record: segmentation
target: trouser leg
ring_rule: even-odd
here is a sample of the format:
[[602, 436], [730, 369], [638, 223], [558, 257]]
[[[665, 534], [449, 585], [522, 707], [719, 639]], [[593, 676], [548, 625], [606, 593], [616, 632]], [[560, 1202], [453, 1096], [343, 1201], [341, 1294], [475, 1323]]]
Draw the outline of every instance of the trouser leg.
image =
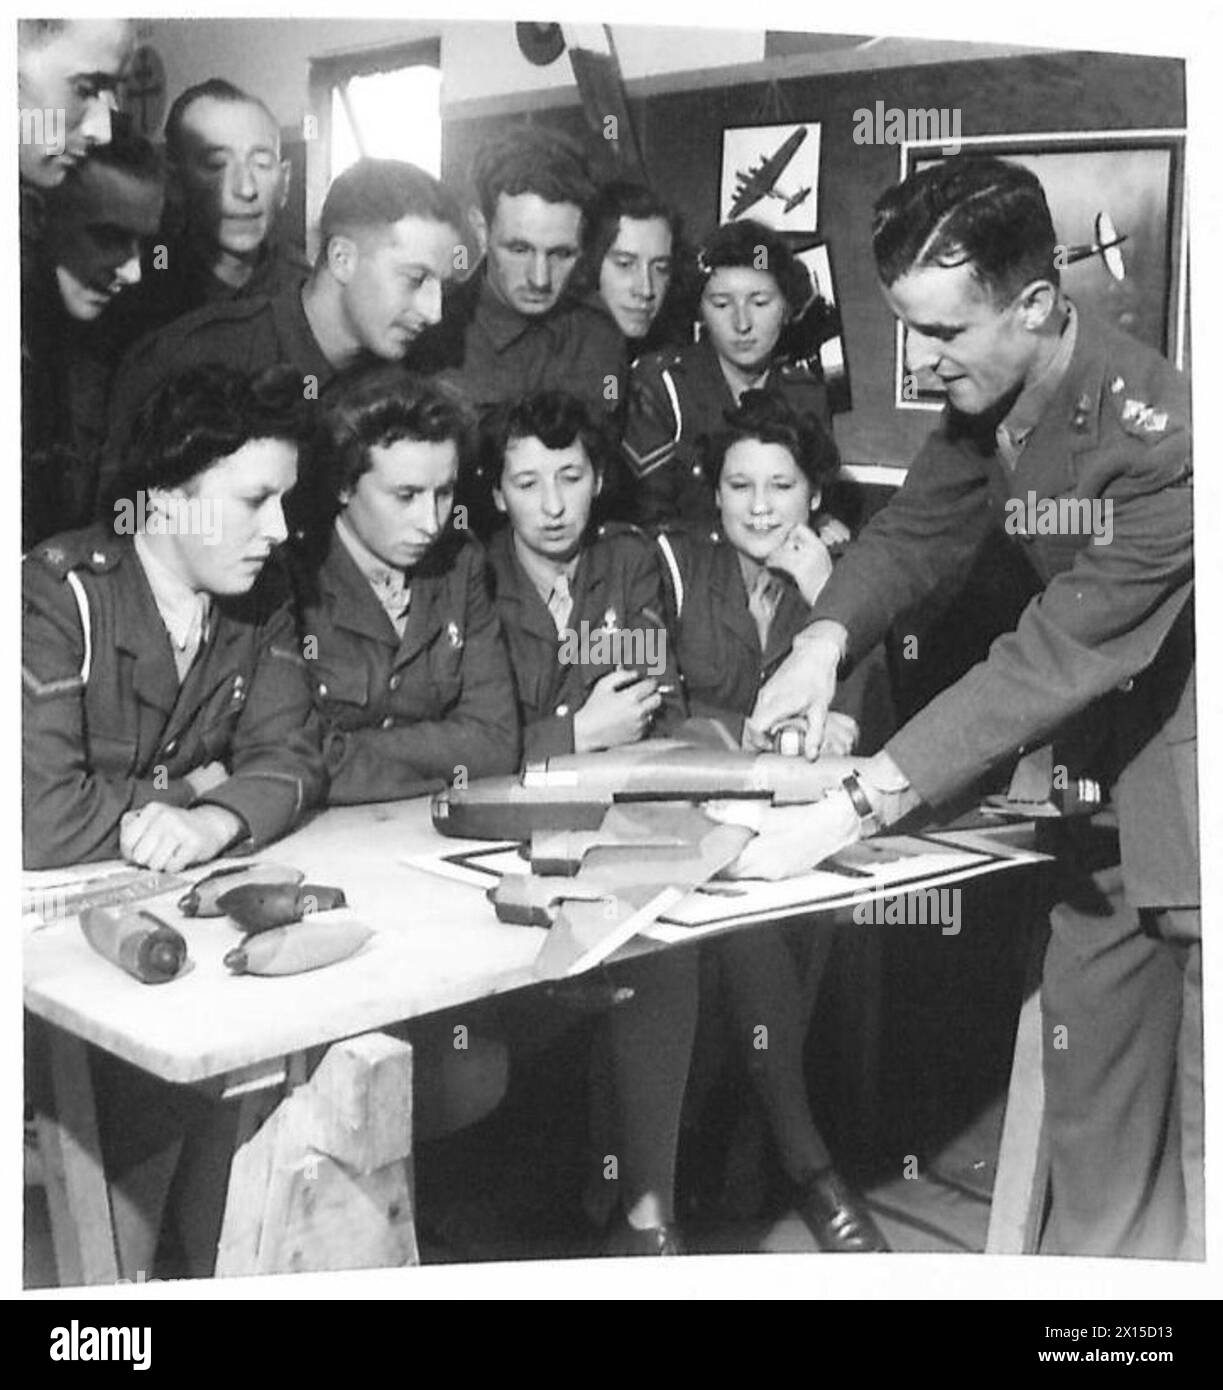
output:
[[1073, 891], [1053, 909], [1042, 991], [1044, 1018], [1043, 1051], [1050, 1158], [1051, 1208], [1041, 1245], [1044, 1253], [1177, 1257], [1186, 1227], [1177, 1078], [1182, 1019], [1183, 949], [1150, 934], [1140, 916], [1125, 902], [1119, 866], [1114, 861], [1067, 884]]

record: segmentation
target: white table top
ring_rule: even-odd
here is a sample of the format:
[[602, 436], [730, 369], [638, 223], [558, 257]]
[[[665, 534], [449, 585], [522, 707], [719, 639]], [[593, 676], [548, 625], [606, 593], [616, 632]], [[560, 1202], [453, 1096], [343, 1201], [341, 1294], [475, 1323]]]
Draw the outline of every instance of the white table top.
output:
[[[170, 1081], [198, 1081], [455, 1005], [480, 999], [533, 982], [530, 966], [544, 938], [543, 929], [503, 925], [475, 890], [402, 865], [399, 857], [436, 843], [426, 798], [411, 801], [329, 810], [258, 857], [304, 870], [307, 881], [343, 887], [353, 915], [376, 931], [357, 955], [319, 971], [283, 977], [233, 976], [221, 959], [242, 937], [227, 918], [183, 918], [173, 904], [183, 891], [141, 903], [181, 930], [188, 943], [191, 968], [168, 984], [150, 987], [128, 976], [88, 947], [76, 918], [62, 919], [27, 933], [24, 945], [24, 999], [30, 1011]], [[202, 866], [187, 877], [203, 877], [211, 866]]]
[[[539, 982], [530, 968], [546, 936], [543, 929], [502, 924], [479, 889], [402, 862], [445, 846], [447, 854], [487, 845], [437, 836], [430, 822], [428, 798], [402, 802], [329, 809], [258, 857], [301, 869], [308, 882], [343, 887], [351, 914], [375, 931], [356, 956], [317, 971], [283, 977], [233, 976], [221, 959], [242, 937], [227, 918], [184, 918], [174, 905], [184, 890], [140, 903], [177, 927], [188, 942], [190, 967], [172, 982], [155, 986], [139, 983], [92, 950], [73, 916], [26, 931], [23, 956], [25, 1004], [33, 1013], [169, 1081], [197, 1082], [279, 1059], [296, 1052]], [[710, 923], [712, 930], [823, 912], [796, 880], [790, 885], [756, 884], [750, 897], [725, 904], [726, 921]], [[995, 851], [1031, 830], [1002, 827], [982, 837]], [[662, 940], [695, 939], [696, 932], [682, 927], [661, 930]], [[634, 938], [622, 952], [662, 949], [662, 942]], [[193, 882], [215, 866], [202, 866], [186, 875]], [[949, 881], [974, 875], [971, 870], [943, 876]]]

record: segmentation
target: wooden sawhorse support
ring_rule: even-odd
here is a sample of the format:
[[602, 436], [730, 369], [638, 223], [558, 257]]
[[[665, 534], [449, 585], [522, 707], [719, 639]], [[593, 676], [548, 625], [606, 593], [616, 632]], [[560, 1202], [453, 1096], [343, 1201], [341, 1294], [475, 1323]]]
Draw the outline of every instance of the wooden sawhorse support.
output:
[[[238, 1137], [231, 1165], [216, 1267], [217, 1276], [399, 1266], [420, 1263], [415, 1233], [412, 1173], [412, 1056], [409, 1044], [377, 1032], [332, 1044], [310, 1077], [304, 1052], [229, 1077], [224, 1100], [239, 1104]], [[161, 1213], [181, 1150], [181, 1140], [158, 1152], [120, 1186], [109, 1183], [104, 1173], [87, 1043], [60, 1028], [47, 1028], [53, 1113], [38, 1113], [36, 1123], [60, 1286], [114, 1283], [148, 1276], [156, 1249], [159, 1220], [149, 1220], [150, 1211]]]

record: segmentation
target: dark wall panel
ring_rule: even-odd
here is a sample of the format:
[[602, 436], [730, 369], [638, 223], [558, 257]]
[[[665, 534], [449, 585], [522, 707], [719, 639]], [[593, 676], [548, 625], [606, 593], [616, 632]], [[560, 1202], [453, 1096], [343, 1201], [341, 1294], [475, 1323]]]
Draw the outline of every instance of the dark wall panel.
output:
[[[838, 441], [846, 462], [907, 465], [935, 417], [925, 412], [896, 410], [893, 403], [894, 325], [878, 294], [868, 245], [872, 201], [899, 176], [898, 146], [854, 144], [855, 111], [882, 101], [887, 108], [959, 108], [963, 136], [1067, 130], [1180, 128], [1185, 120], [1184, 67], [1180, 60], [1087, 53], [1054, 53], [1047, 56], [985, 60], [735, 85], [633, 99], [630, 104], [645, 162], [656, 185], [679, 207], [697, 238], [716, 224], [722, 128], [741, 124], [780, 124], [790, 120], [821, 121], [820, 231], [832, 245], [848, 348], [855, 409], [837, 420]], [[509, 118], [503, 111], [494, 116], [449, 120], [444, 138], [445, 175], [460, 181], [478, 141]], [[580, 134], [586, 130], [579, 107], [538, 108], [530, 118]]]

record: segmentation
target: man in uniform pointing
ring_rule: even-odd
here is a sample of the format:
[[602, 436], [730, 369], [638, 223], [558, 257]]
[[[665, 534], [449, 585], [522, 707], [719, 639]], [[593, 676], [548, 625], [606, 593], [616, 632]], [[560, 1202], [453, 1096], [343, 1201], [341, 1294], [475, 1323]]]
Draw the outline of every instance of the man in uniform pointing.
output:
[[908, 332], [909, 367], [940, 379], [949, 407], [894, 496], [833, 573], [790, 657], [761, 693], [751, 722], [762, 732], [804, 713], [808, 754], [814, 756], [839, 669], [876, 643], [892, 621], [969, 562], [991, 526], [1016, 515], [1015, 499], [1079, 499], [1089, 505], [1056, 509], [1063, 519], [1104, 512], [1110, 527], [1016, 536], [1042, 587], [984, 661], [926, 706], [872, 759], [829, 762], [829, 793], [817, 806], [771, 811], [738, 865], [743, 874], [777, 877], [806, 870], [836, 850], [917, 810], [943, 806], [1016, 756], [1052, 743], [1050, 790], [1087, 773], [1104, 792], [1099, 811], [1046, 823], [1059, 885], [1042, 986], [1051, 1204], [1040, 1247], [1047, 1253], [1202, 1258], [1203, 1242], [1201, 994], [1194, 709], [1192, 475], [1187, 382], [1160, 356], [1069, 302], [1060, 291], [1054, 232], [1043, 190], [1031, 172], [999, 160], [956, 158], [923, 171], [885, 193], [875, 208], [874, 251], [885, 298]]

